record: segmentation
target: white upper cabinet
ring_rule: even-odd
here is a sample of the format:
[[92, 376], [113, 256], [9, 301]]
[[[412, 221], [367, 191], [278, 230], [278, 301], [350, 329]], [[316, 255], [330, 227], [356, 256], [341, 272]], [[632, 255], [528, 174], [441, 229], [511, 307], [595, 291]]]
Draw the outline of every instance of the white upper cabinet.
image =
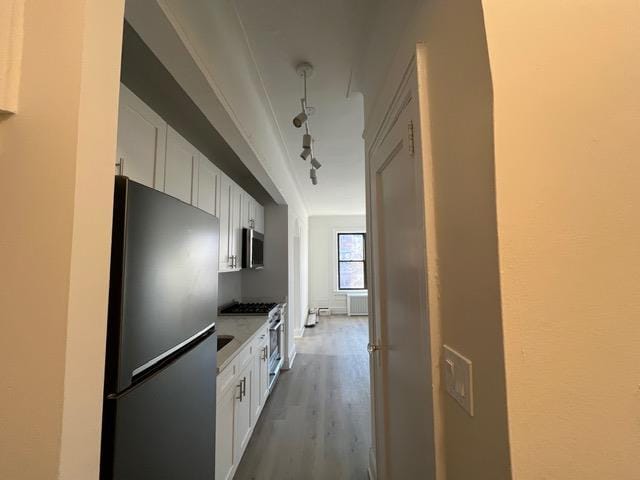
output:
[[253, 217], [253, 200], [251, 196], [245, 192], [242, 192], [242, 219], [241, 217], [242, 222], [241, 224], [242, 228], [251, 228], [251, 221]]
[[254, 226], [255, 230], [261, 233], [264, 233], [265, 224], [264, 217], [264, 207], [255, 201]]
[[122, 174], [139, 183], [162, 190], [164, 185], [164, 175], [167, 129], [167, 123], [128, 89], [121, 84], [120, 93], [116, 169], [116, 174]]
[[220, 170], [211, 163], [205, 156], [200, 154], [198, 171], [197, 194], [197, 199], [196, 206], [205, 211], [213, 215], [220, 217], [220, 212], [221, 174]]
[[242, 220], [244, 228], [253, 228], [259, 232], [264, 233], [264, 208], [255, 199], [245, 192], [243, 196], [243, 209]]
[[243, 207], [243, 203], [245, 192], [236, 184], [232, 182], [232, 186], [231, 193], [232, 197], [231, 202], [231, 218], [230, 225], [231, 247], [231, 253], [234, 259], [233, 270], [240, 270], [242, 262], [242, 236], [243, 222], [242, 217]]
[[230, 227], [231, 213], [232, 188], [233, 182], [223, 173], [220, 177], [220, 195], [219, 218], [219, 228], [220, 232], [219, 243], [219, 272], [233, 271], [233, 261], [231, 249]]
[[164, 191], [168, 194], [173, 196], [187, 203], [196, 204], [196, 198], [194, 186], [197, 186], [197, 171], [200, 154], [197, 149], [181, 136], [172, 128], [168, 126], [167, 131]]
[[264, 208], [215, 166], [190, 143], [179, 134], [121, 83], [116, 168], [116, 174], [126, 175], [133, 180], [166, 193], [218, 217], [220, 229], [220, 247], [219, 272], [239, 271], [242, 264], [242, 228], [254, 228], [264, 234]]

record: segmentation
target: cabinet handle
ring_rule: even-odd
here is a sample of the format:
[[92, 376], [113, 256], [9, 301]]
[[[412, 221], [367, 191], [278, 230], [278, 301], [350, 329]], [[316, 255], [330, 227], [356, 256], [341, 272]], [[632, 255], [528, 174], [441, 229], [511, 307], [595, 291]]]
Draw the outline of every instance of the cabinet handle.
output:
[[262, 350], [263, 352], [262, 360], [265, 361], [267, 360], [267, 346], [264, 346]]
[[238, 400], [239, 400], [241, 403], [243, 398], [242, 391], [242, 382], [241, 382], [236, 386], [238, 387], [240, 391], [239, 392], [239, 396], [235, 398]]
[[119, 161], [116, 164], [117, 169], [118, 167], [118, 175], [122, 175], [123, 171], [124, 157], [119, 157]]
[[241, 393], [242, 397], [245, 397], [246, 395], [246, 377], [243, 377], [243, 379], [241, 383], [242, 385], [241, 389]]

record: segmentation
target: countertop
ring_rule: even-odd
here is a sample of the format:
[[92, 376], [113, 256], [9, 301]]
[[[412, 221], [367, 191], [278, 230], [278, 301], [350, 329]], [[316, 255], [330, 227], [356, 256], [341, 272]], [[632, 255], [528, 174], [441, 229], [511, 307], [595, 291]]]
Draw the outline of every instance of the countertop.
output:
[[268, 317], [266, 314], [255, 316], [218, 316], [216, 323], [216, 332], [218, 336], [229, 335], [235, 337], [230, 342], [217, 352], [217, 372], [220, 373], [245, 346], [249, 344], [260, 330], [267, 325]]

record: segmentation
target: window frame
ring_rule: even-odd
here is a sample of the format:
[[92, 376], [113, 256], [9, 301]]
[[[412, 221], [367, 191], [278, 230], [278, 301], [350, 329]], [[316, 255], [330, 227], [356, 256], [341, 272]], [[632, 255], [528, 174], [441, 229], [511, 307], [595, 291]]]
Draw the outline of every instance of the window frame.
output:
[[[365, 231], [361, 230], [340, 230], [335, 232], [335, 248], [334, 252], [336, 261], [334, 263], [335, 272], [336, 290], [337, 293], [364, 292], [368, 290], [367, 275], [367, 235]], [[361, 288], [341, 288], [340, 275], [340, 263], [363, 263], [364, 279], [364, 286]], [[340, 235], [361, 235], [363, 238], [363, 260], [340, 260]]]

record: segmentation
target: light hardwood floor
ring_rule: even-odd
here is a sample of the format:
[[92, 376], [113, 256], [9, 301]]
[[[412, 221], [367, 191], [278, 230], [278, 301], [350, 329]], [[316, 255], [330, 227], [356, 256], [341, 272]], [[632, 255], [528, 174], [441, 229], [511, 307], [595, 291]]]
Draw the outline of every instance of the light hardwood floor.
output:
[[283, 372], [263, 411], [235, 476], [235, 480], [348, 480], [366, 480], [370, 439], [369, 365], [367, 352], [368, 330], [366, 317], [324, 316], [315, 328], [306, 329], [304, 337], [296, 341], [298, 353], [291, 370]]

